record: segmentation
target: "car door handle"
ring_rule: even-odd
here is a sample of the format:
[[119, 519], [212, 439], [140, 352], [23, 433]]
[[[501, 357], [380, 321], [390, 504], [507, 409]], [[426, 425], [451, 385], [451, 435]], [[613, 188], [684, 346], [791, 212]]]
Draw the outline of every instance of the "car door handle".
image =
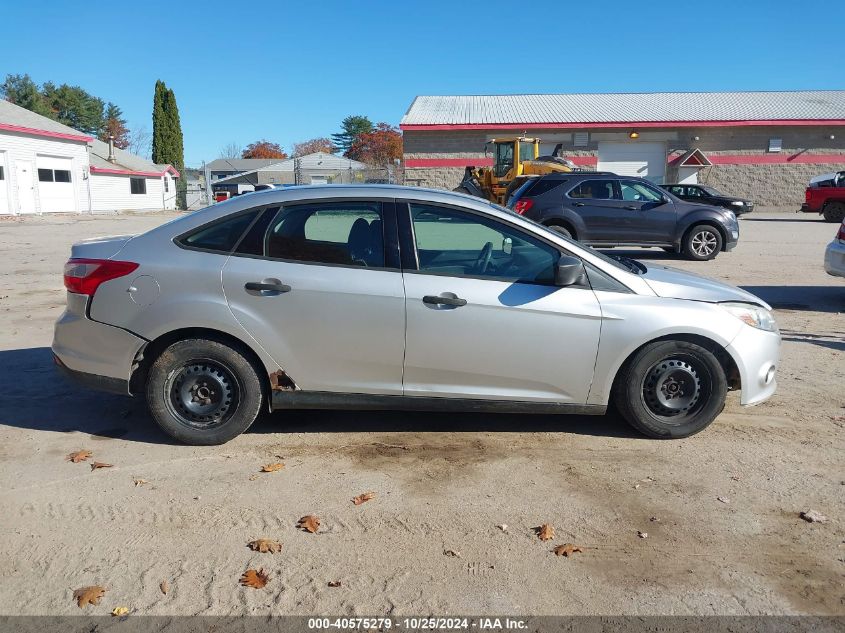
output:
[[277, 293], [285, 293], [291, 291], [291, 286], [279, 282], [247, 282], [243, 287], [248, 291], [269, 291]]
[[467, 305], [467, 300], [457, 297], [435, 296], [427, 295], [422, 299], [425, 304], [442, 305], [458, 307]]
[[585, 203], [581, 202], [576, 202], [572, 204], [574, 205], [572, 206], [580, 207], [585, 206]]
[[641, 208], [635, 205], [628, 205], [623, 207], [626, 209], [631, 210], [638, 210]]

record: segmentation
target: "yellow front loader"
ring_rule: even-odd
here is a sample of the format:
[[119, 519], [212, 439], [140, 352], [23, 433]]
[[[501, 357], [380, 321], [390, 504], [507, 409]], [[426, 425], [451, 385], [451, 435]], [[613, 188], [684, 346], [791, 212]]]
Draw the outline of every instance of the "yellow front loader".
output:
[[556, 146], [553, 156], [539, 156], [540, 139], [525, 137], [491, 139], [485, 146], [485, 157], [492, 146], [494, 163], [492, 167], [467, 167], [462, 181], [455, 190], [477, 196], [501, 205], [505, 205], [511, 193], [517, 189], [528, 178], [559, 172], [570, 172], [575, 170], [575, 164], [558, 155], [561, 145]]

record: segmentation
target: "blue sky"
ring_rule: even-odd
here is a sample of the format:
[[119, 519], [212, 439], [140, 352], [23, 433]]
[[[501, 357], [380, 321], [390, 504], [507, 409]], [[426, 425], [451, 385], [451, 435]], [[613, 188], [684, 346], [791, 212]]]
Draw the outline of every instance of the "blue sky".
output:
[[342, 117], [354, 113], [397, 124], [416, 94], [466, 94], [646, 91], [844, 89], [842, 41], [845, 36], [845, 1], [811, 0], [802, 3], [777, 0], [674, 0], [469, 2], [334, 1], [218, 2], [50, 2], [31, 0], [5, 5], [0, 36], [0, 74], [29, 73], [36, 82], [72, 83], [121, 106], [131, 127], [150, 126], [154, 82], [161, 78], [175, 91], [183, 125], [187, 165], [195, 166], [218, 156], [220, 148], [232, 141], [242, 146], [264, 137], [290, 148], [294, 142], [335, 132]]

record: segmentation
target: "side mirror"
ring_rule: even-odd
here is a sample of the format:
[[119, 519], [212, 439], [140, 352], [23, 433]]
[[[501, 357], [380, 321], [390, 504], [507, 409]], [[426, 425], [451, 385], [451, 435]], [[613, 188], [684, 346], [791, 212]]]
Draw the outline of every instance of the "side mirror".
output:
[[562, 287], [566, 287], [576, 285], [588, 285], [588, 281], [583, 263], [580, 259], [570, 256], [561, 256], [557, 264], [555, 271], [555, 285]]

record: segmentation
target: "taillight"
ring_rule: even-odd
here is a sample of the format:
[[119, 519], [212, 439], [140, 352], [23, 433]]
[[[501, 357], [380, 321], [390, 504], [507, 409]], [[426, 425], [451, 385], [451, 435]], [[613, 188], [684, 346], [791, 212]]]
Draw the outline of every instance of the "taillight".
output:
[[533, 200], [529, 198], [530, 199], [521, 199], [516, 202], [514, 206], [514, 211], [518, 214], [523, 215], [533, 207]]
[[840, 226], [837, 234], [836, 239], [840, 241], [845, 242], [845, 222], [843, 222]]
[[139, 264], [131, 262], [97, 259], [71, 259], [64, 266], [64, 284], [69, 292], [93, 296], [100, 284], [113, 279], [127, 275], [138, 268]]

